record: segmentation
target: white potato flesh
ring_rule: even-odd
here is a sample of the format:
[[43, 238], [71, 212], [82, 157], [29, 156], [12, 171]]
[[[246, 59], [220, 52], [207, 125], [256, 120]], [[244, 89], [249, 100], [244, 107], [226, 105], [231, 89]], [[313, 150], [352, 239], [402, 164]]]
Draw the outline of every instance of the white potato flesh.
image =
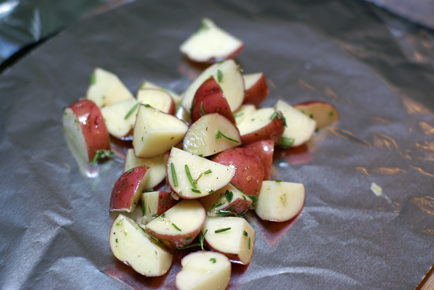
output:
[[274, 121], [270, 118], [275, 112], [275, 108], [263, 108], [265, 109], [260, 109], [255, 111], [251, 113], [241, 122], [237, 125], [238, 128], [241, 136], [254, 132], [262, 128], [263, 128], [269, 124]]
[[64, 109], [63, 121], [62, 119], [64, 130], [68, 138], [75, 150], [75, 151], [79, 153], [80, 159], [85, 160], [87, 164], [89, 161], [86, 142], [79, 122], [74, 112], [69, 108]]
[[[251, 199], [243, 193], [236, 187], [230, 183], [228, 185], [209, 195], [200, 199], [200, 201], [204, 206], [207, 212], [207, 216], [219, 216], [218, 212], [223, 209], [240, 200], [245, 201], [251, 201]], [[226, 194], [226, 192], [230, 192], [232, 194]]]
[[[167, 171], [169, 184], [172, 190], [182, 198], [200, 198], [210, 194], [215, 191], [227, 185], [232, 179], [235, 173], [235, 169], [209, 160], [187, 152], [174, 147], [171, 151], [167, 165]], [[195, 190], [189, 177], [190, 175], [196, 187]], [[187, 167], [190, 174], [187, 173]]]
[[145, 210], [141, 209], [145, 213], [142, 219], [142, 224], [146, 224], [150, 222], [156, 217], [158, 210], [159, 195], [159, 191], [153, 191], [151, 192], [146, 192], [142, 193], [141, 199], [142, 201], [142, 207], [145, 206]]
[[225, 290], [229, 284], [231, 273], [231, 264], [227, 257], [219, 253], [213, 252], [195, 252], [186, 256], [181, 260], [182, 270], [176, 275], [176, 279], [175, 281], [177, 289], [182, 290]]
[[166, 91], [172, 98], [175, 103], [176, 106], [180, 105], [183, 98], [174, 92], [163, 87], [158, 86], [151, 82], [147, 81], [146, 81], [141, 84], [140, 89], [160, 89]]
[[175, 116], [181, 120], [183, 120], [185, 123], [190, 124], [191, 122], [190, 113], [189, 113], [181, 106], [179, 106], [175, 113]]
[[141, 105], [137, 114], [133, 137], [133, 144], [135, 155], [141, 158], [152, 158], [165, 153], [170, 150], [171, 147], [177, 145], [183, 138], [189, 127], [181, 120], [172, 115], [167, 114], [149, 106]]
[[277, 110], [281, 111], [286, 121], [287, 127], [286, 126], [282, 137], [278, 140], [278, 144], [290, 147], [291, 146], [298, 146], [303, 144], [308, 141], [316, 130], [316, 122], [312, 119], [297, 110], [285, 102], [279, 99], [275, 106]]
[[244, 104], [246, 105], [242, 105], [238, 110], [234, 112], [234, 115], [237, 127], [238, 126], [246, 119], [249, 119], [250, 115], [252, 115], [255, 111], [256, 113], [256, 108], [254, 105], [250, 104]]
[[152, 235], [162, 240], [174, 243], [177, 248], [179, 243], [182, 241], [175, 242], [181, 237], [190, 238], [190, 240], [194, 239], [200, 231], [206, 218], [206, 213], [204, 208], [201, 203], [196, 200], [182, 200], [157, 218], [154, 219], [146, 225], [146, 231]]
[[123, 101], [117, 102], [102, 108], [101, 111], [107, 127], [108, 132], [112, 135], [120, 139], [128, 136], [134, 126], [138, 109], [137, 102], [135, 99], [129, 99]]
[[134, 153], [134, 149], [130, 148], [127, 152], [124, 164], [124, 172], [125, 172], [135, 167], [142, 166], [149, 166], [152, 170], [148, 174], [148, 178], [143, 188], [145, 189], [154, 188], [165, 179], [166, 175], [166, 165], [167, 157], [163, 154], [153, 158], [137, 158]]
[[197, 78], [193, 82], [184, 93], [182, 105], [187, 112], [190, 112], [192, 101], [197, 90], [210, 76], [213, 76], [220, 86], [232, 111], [237, 110], [241, 105], [244, 99], [244, 82], [241, 73], [238, 69], [238, 65], [231, 59], [213, 65], [208, 68]]
[[194, 123], [190, 126], [183, 140], [183, 149], [188, 152], [206, 157], [223, 151], [227, 149], [235, 147], [241, 144], [241, 139], [237, 127], [226, 118], [217, 113], [212, 114], [207, 114], [202, 116]]
[[172, 102], [173, 102], [172, 98], [166, 91], [159, 89], [140, 89], [138, 92], [137, 97], [137, 101], [142, 102], [142, 104], [147, 104], [163, 112], [168, 113], [170, 112], [170, 108], [172, 107]]
[[243, 45], [242, 41], [216, 26], [210, 19], [203, 19], [201, 28], [187, 39], [180, 47], [180, 51], [191, 59], [198, 62], [206, 62], [212, 60], [219, 60], [228, 58], [232, 54], [234, 54], [237, 50], [241, 49]]
[[268, 181], [263, 181], [261, 190], [258, 199], [255, 210], [259, 217], [264, 220], [275, 221], [281, 222], [289, 220], [297, 215], [303, 208], [305, 197], [305, 188], [303, 184], [299, 183]]
[[91, 76], [91, 83], [86, 94], [86, 98], [93, 101], [100, 108], [121, 101], [131, 99], [135, 99], [131, 93], [116, 75], [100, 68], [96, 68]]
[[249, 89], [258, 82], [258, 81], [263, 75], [263, 73], [252, 73], [254, 74], [249, 74], [243, 75], [245, 85], [245, 89], [247, 90]]
[[137, 272], [146, 276], [162, 276], [168, 271], [172, 264], [173, 256], [162, 244], [154, 241], [132, 220], [124, 215], [120, 214], [113, 223], [110, 232], [110, 246], [113, 253], [116, 258], [132, 267]]
[[206, 232], [205, 239], [209, 246], [214, 250], [225, 254], [232, 262], [244, 264], [248, 264], [251, 262], [253, 255], [255, 239], [255, 231], [251, 225], [242, 217], [207, 217], [204, 225], [202, 229], [202, 233]]

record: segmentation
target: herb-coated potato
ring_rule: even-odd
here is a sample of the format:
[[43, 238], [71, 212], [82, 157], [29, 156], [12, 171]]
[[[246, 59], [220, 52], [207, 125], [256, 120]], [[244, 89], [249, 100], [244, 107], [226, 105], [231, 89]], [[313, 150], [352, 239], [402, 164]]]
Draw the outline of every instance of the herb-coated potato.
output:
[[251, 143], [243, 147], [250, 150], [259, 157], [260, 161], [261, 160], [264, 167], [264, 180], [268, 180], [270, 179], [272, 163], [273, 161], [274, 147], [274, 143], [276, 143], [272, 140], [263, 140], [252, 143]]
[[249, 150], [244, 148], [232, 148], [215, 155], [212, 159], [212, 161], [237, 169], [236, 170], [235, 174], [231, 181], [231, 183], [241, 190], [244, 194], [258, 196], [260, 191], [264, 175], [264, 167], [259, 157]]

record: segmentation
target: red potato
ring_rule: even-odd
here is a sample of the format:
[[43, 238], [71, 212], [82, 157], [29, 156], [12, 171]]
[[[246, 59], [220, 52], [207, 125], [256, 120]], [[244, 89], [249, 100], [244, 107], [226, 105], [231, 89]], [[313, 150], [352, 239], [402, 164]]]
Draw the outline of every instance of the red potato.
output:
[[174, 115], [175, 111], [175, 103], [173, 99], [170, 94], [166, 91], [161, 89], [140, 89], [137, 94], [137, 101], [143, 104], [147, 104], [154, 108], [171, 115]]
[[142, 201], [142, 212], [143, 214], [142, 223], [146, 224], [152, 220], [152, 219], [161, 215], [178, 203], [178, 200], [173, 199], [171, 193], [163, 191], [154, 191], [150, 192], [144, 192], [141, 197]]
[[262, 140], [252, 143], [251, 143], [243, 147], [251, 151], [258, 156], [262, 163], [264, 167], [264, 180], [268, 180], [270, 179], [272, 163], [273, 163], [274, 147], [275, 142], [272, 140]]
[[113, 187], [111, 195], [110, 206], [110, 211], [119, 211], [132, 212], [135, 208], [146, 183], [148, 177], [149, 167], [144, 166], [140, 166], [132, 169], [122, 174], [120, 178], [116, 182]]
[[162, 241], [170, 247], [175, 248], [182, 247], [192, 243], [201, 230], [206, 218], [206, 213], [202, 204], [196, 200], [182, 200], [164, 213], [164, 214], [153, 220], [146, 225], [145, 230], [149, 235]]
[[110, 150], [110, 139], [108, 131], [100, 110], [96, 104], [92, 101], [84, 99], [81, 100], [71, 105], [64, 110], [63, 121], [64, 130], [70, 139], [83, 157], [88, 162], [92, 162], [95, 156], [99, 150]]
[[231, 148], [220, 153], [214, 156], [211, 160], [217, 163], [231, 167], [236, 169], [235, 175], [230, 182], [245, 194], [257, 196], [260, 192], [264, 174], [264, 167], [259, 157], [249, 150], [244, 148]]
[[245, 94], [243, 104], [253, 104], [258, 107], [263, 103], [267, 97], [269, 93], [268, 86], [265, 77], [263, 73], [255, 73], [251, 74], [243, 75], [245, 86]]
[[220, 87], [212, 75], [211, 77], [204, 82], [197, 90], [193, 99], [192, 103], [191, 122], [193, 123], [197, 120], [202, 116], [206, 114], [217, 113], [225, 117], [235, 125], [235, 120], [234, 116], [224, 95]]
[[180, 45], [180, 51], [190, 59], [196, 62], [215, 62], [236, 57], [242, 50], [244, 46], [243, 42], [218, 27], [209, 19], [206, 18], [202, 20], [201, 27], [183, 43]]
[[265, 109], [260, 109], [253, 112], [246, 117], [238, 124], [238, 128], [240, 132], [242, 144], [246, 145], [257, 141], [270, 139], [276, 142], [282, 135], [285, 129], [285, 120], [281, 112], [272, 108], [263, 108]]
[[309, 101], [295, 105], [294, 104], [294, 108], [316, 121], [317, 128], [320, 129], [325, 127], [329, 125], [334, 122], [339, 120], [339, 115], [337, 109], [332, 105], [328, 103], [319, 101]]

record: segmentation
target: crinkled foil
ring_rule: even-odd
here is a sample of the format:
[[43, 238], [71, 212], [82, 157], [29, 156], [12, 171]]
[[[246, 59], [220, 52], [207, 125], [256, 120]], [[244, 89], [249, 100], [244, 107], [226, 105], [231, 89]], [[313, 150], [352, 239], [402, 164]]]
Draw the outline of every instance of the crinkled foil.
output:
[[[178, 256], [169, 274], [159, 278], [146, 278], [134, 273], [115, 259], [110, 250], [108, 239], [112, 217], [108, 210], [112, 184], [121, 175], [123, 160], [117, 157], [101, 167], [98, 178], [84, 178], [66, 144], [62, 128], [62, 109], [85, 95], [92, 69], [98, 66], [117, 74], [134, 94], [143, 80], [148, 80], [179, 93], [184, 91], [199, 71], [183, 59], [177, 47], [198, 28], [202, 17], [210, 17], [221, 27], [244, 41], [246, 47], [237, 59], [245, 73], [265, 72], [270, 89], [270, 97], [263, 106], [272, 106], [281, 98], [292, 104], [313, 100], [330, 102], [339, 110], [340, 120], [328, 128], [320, 130], [305, 147], [276, 151], [272, 174], [275, 179], [305, 183], [307, 196], [302, 214], [294, 221], [281, 224], [261, 222], [253, 215], [247, 217], [257, 232], [253, 262], [247, 267], [234, 266], [230, 289], [415, 289], [434, 262], [434, 71], [430, 62], [417, 62], [417, 50], [404, 50], [385, 23], [372, 12], [372, 5], [361, 1], [183, 1], [165, 0], [161, 1], [137, 1], [80, 22], [38, 48], [0, 76], [0, 149], [1, 179], [0, 286], [4, 289], [174, 289], [174, 274], [180, 269]], [[370, 189], [373, 182], [381, 188], [381, 192]]]

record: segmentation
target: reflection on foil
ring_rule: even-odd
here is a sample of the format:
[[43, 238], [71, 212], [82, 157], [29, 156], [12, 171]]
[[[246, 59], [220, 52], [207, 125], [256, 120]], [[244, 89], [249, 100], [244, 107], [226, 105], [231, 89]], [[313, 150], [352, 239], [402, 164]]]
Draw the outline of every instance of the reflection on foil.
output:
[[399, 148], [395, 140], [392, 138], [386, 135], [378, 133], [372, 133], [374, 138], [374, 146], [378, 148], [383, 148], [385, 147], [389, 149], [390, 150], [394, 149], [398, 150]]
[[347, 140], [355, 144], [364, 148], [371, 148], [372, 146], [369, 142], [363, 139], [358, 137], [354, 134], [346, 130], [337, 128], [330, 128], [330, 132], [331, 132], [336, 136], [343, 139]]
[[369, 119], [373, 122], [387, 124], [393, 122], [389, 120], [388, 120], [378, 117], [373, 117]]
[[410, 165], [410, 167], [422, 174], [430, 177], [434, 177], [434, 174], [429, 173], [423, 170], [422, 168]]
[[426, 196], [422, 197], [416, 197], [411, 199], [410, 202], [414, 204], [420, 208], [426, 214], [434, 216], [434, 197], [429, 196]]
[[64, 133], [64, 138], [66, 142], [67, 146], [69, 150], [72, 154], [77, 163], [77, 164], [82, 175], [89, 178], [96, 178], [99, 174], [99, 166], [95, 165], [96, 166], [93, 166], [84, 159], [82, 155], [73, 143], [66, 133]]
[[412, 115], [413, 114], [424, 114], [433, 115], [433, 113], [423, 105], [409, 98], [409, 97], [404, 96], [402, 97], [404, 106], [405, 106], [408, 113], [408, 114]]
[[309, 90], [313, 91], [320, 94], [320, 91], [316, 89], [316, 88], [300, 79], [297, 82], [297, 83], [299, 86], [299, 87], [308, 89]]
[[434, 141], [432, 142], [425, 141], [425, 145], [424, 145], [417, 143], [415, 144], [416, 148], [420, 150], [421, 152], [429, 154], [434, 156]]
[[358, 167], [354, 168], [358, 171], [363, 173], [367, 175], [370, 175], [367, 170], [366, 168], [360, 167]]
[[434, 229], [427, 229], [423, 231], [423, 233], [431, 235], [434, 235]]
[[338, 96], [329, 86], [325, 86], [324, 89], [324, 91], [327, 97], [329, 97], [332, 101], [336, 101], [338, 100]]
[[376, 174], [390, 175], [394, 175], [402, 173], [406, 173], [406, 170], [405, 170], [398, 168], [377, 168], [372, 171]]
[[17, 5], [18, 7], [19, 1], [8, 1], [1, 4], [0, 5], [0, 18], [5, 17], [12, 13], [14, 10]]
[[424, 132], [425, 135], [429, 135], [434, 134], [434, 127], [433, 127], [427, 123], [425, 122], [419, 122], [420, 127], [421, 127]]

